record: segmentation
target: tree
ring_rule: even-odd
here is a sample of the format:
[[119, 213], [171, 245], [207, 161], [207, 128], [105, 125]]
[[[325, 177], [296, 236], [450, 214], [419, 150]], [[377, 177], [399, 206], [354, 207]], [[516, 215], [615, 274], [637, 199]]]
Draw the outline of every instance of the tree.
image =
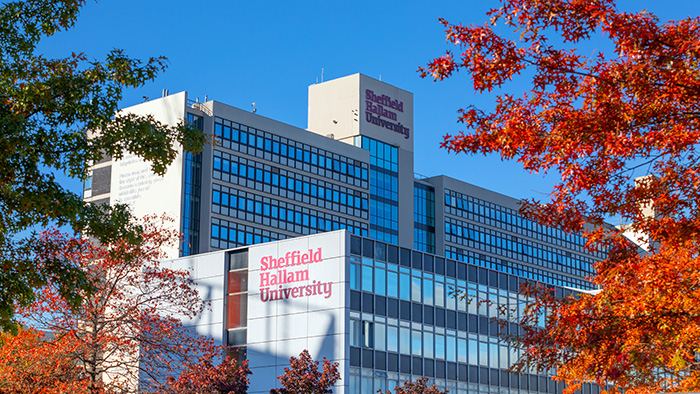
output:
[[324, 394], [333, 393], [332, 388], [337, 381], [341, 379], [338, 370], [338, 363], [332, 363], [324, 357], [322, 367], [322, 371], [319, 371], [319, 361], [314, 361], [306, 349], [300, 353], [298, 358], [294, 357], [290, 357], [290, 368], [285, 367], [283, 375], [277, 378], [283, 388], [269, 390], [273, 394]]
[[[442, 391], [434, 384], [428, 388], [427, 383], [429, 379], [426, 377], [421, 377], [415, 382], [406, 381], [403, 386], [396, 386], [394, 389], [394, 394], [445, 394], [449, 393], [449, 389]], [[386, 390], [386, 394], [392, 394], [390, 390]], [[381, 390], [377, 390], [377, 393], [382, 394]]]
[[211, 355], [204, 355], [197, 364], [189, 364], [177, 379], [169, 376], [167, 383], [162, 391], [165, 394], [246, 394], [249, 384], [248, 376], [252, 373], [248, 367], [248, 363], [246, 359], [239, 365], [237, 361], [228, 357], [223, 360], [220, 364], [216, 365], [213, 364]]
[[86, 377], [70, 356], [70, 350], [73, 344], [72, 338], [66, 336], [49, 341], [44, 333], [30, 329], [19, 329], [16, 335], [6, 332], [0, 333], [0, 393], [13, 394], [37, 393], [54, 394], [66, 393], [87, 394]]
[[[570, 391], [582, 382], [593, 381], [630, 392], [695, 391], [700, 390], [700, 285], [700, 156], [697, 150], [700, 132], [700, 18], [662, 23], [649, 12], [629, 13], [617, 10], [612, 0], [503, 0], [500, 8], [489, 11], [490, 21], [483, 25], [453, 25], [444, 20], [448, 42], [460, 47], [458, 56], [448, 52], [418, 71], [439, 81], [462, 69], [468, 72], [476, 92], [497, 90], [514, 78], [529, 80], [529, 89], [520, 95], [498, 94], [492, 112], [471, 106], [461, 110], [459, 120], [467, 130], [444, 138], [443, 147], [453, 152], [498, 153], [502, 159], [516, 159], [533, 172], [557, 171], [562, 175], [547, 201], [524, 201], [522, 211], [542, 223], [572, 232], [585, 231], [587, 248], [608, 250], [608, 258], [596, 264], [591, 283], [601, 290], [563, 299], [551, 296], [549, 290], [532, 288], [527, 293], [537, 298], [523, 321], [525, 332], [521, 339], [525, 354], [515, 368], [556, 369], [556, 378], [566, 382]], [[611, 51], [591, 50], [586, 43], [601, 34]], [[534, 327], [534, 318], [545, 310], [550, 315], [543, 330]], [[642, 234], [635, 239], [649, 250], [643, 254], [623, 233]], [[613, 228], [603, 222], [611, 217], [629, 225]]]
[[56, 231], [44, 233], [39, 254], [40, 261], [50, 264], [55, 260], [68, 261], [82, 269], [94, 284], [94, 290], [84, 295], [84, 301], [78, 309], [74, 308], [62, 297], [58, 287], [61, 283], [51, 283], [42, 290], [40, 299], [30, 306], [19, 311], [25, 321], [33, 327], [51, 333], [58, 338], [72, 338], [71, 360], [81, 367], [91, 393], [109, 390], [124, 392], [136, 392], [139, 387], [158, 386], [167, 377], [200, 354], [211, 354], [217, 350], [211, 339], [198, 336], [183, 327], [181, 320], [193, 319], [205, 308], [187, 271], [173, 269], [161, 260], [164, 256], [160, 248], [179, 240], [176, 230], [168, 229], [170, 220], [147, 217], [143, 223], [143, 244], [131, 245], [126, 240], [107, 245], [94, 243], [84, 238], [70, 238]]
[[48, 59], [36, 53], [36, 47], [42, 39], [73, 26], [84, 0], [27, 0], [3, 3], [0, 7], [0, 149], [0, 329], [15, 328], [13, 316], [15, 305], [26, 306], [35, 299], [34, 291], [50, 281], [62, 284], [56, 288], [70, 304], [77, 305], [90, 283], [79, 269], [66, 261], [56, 261], [51, 265], [34, 262], [39, 241], [36, 235], [25, 235], [38, 226], [68, 226], [75, 231], [107, 243], [123, 238], [138, 244], [141, 230], [135, 226], [127, 209], [123, 206], [92, 205], [82, 201], [82, 197], [62, 187], [54, 177], [57, 172], [86, 180], [90, 162], [98, 162], [105, 155], [119, 160], [126, 151], [151, 162], [154, 173], [163, 174], [178, 152], [179, 147], [188, 151], [199, 151], [203, 142], [203, 134], [184, 122], [174, 128], [155, 121], [152, 117], [129, 114], [115, 114], [124, 89], [141, 86], [152, 79], [165, 68], [166, 59], [161, 57], [142, 62], [128, 57], [120, 50], [112, 50], [103, 62], [92, 60], [82, 53], [73, 53], [68, 58]]

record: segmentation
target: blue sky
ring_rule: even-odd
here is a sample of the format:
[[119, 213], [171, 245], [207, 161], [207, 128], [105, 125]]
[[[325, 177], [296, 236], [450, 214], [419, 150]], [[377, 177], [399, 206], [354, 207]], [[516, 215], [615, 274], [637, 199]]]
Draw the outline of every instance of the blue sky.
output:
[[[304, 128], [307, 124], [307, 87], [323, 78], [327, 80], [360, 72], [414, 93], [415, 172], [429, 176], [444, 174], [518, 198], [544, 198], [557, 176], [528, 175], [517, 162], [503, 162], [497, 157], [454, 155], [438, 148], [444, 133], [455, 133], [461, 129], [456, 122], [458, 108], [473, 104], [486, 109], [492, 108], [493, 95], [474, 95], [467, 73], [461, 73], [446, 82], [435, 83], [418, 77], [417, 68], [448, 49], [438, 17], [443, 17], [454, 23], [482, 23], [487, 20], [485, 11], [500, 4], [495, 0], [430, 2], [409, 0], [403, 1], [193, 1], [105, 0], [86, 4], [74, 29], [60, 33], [42, 43], [40, 51], [50, 57], [66, 56], [73, 51], [84, 51], [90, 58], [101, 59], [112, 48], [124, 49], [131, 57], [141, 58], [162, 55], [169, 59], [169, 68], [153, 82], [139, 89], [126, 91], [123, 106], [138, 104], [144, 97], [157, 98], [165, 87], [172, 93], [187, 89], [191, 97], [209, 98], [247, 110], [255, 101], [258, 114]], [[618, 2], [618, 9], [637, 11], [645, 8], [659, 16], [661, 20], [678, 19], [700, 15], [700, 2], [685, 0], [641, 0]], [[80, 182], [66, 180], [66, 185], [77, 192], [80, 188]], [[513, 90], [525, 85], [514, 85]]]

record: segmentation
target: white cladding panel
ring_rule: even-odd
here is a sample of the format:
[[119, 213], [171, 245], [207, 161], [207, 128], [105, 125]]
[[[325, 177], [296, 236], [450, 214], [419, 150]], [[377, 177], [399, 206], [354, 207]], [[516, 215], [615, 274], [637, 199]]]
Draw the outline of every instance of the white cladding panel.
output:
[[[158, 176], [151, 171], [151, 164], [132, 154], [126, 154], [122, 159], [113, 163], [111, 181], [111, 204], [120, 203], [129, 205], [134, 215], [138, 218], [152, 214], [160, 215], [165, 214], [174, 219], [173, 228], [180, 231], [180, 224], [183, 176], [183, 161], [182, 148], [177, 145], [178, 154], [163, 176]], [[171, 125], [175, 125], [184, 119], [186, 92], [176, 94], [128, 108], [121, 111], [141, 115], [153, 115], [156, 120]], [[168, 257], [175, 258], [179, 256], [179, 243], [171, 247], [164, 248]]]
[[322, 360], [324, 356], [332, 362], [339, 362], [343, 378], [333, 392], [342, 393], [347, 382], [346, 373], [343, 369], [346, 343], [346, 302], [348, 288], [346, 281], [346, 246], [349, 233], [343, 230], [256, 246], [250, 246], [248, 254], [249, 276], [247, 336], [248, 356], [252, 372], [250, 393], [267, 393], [288, 364], [290, 357], [299, 355], [305, 348], [315, 360]]

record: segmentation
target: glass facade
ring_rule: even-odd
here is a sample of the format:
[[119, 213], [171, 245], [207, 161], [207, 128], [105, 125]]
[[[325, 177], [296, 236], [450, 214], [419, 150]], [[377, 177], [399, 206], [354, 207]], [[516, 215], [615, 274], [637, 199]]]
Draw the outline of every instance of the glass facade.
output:
[[[202, 166], [202, 153], [196, 153], [184, 152], [184, 162], [183, 169], [184, 175], [182, 212], [181, 215], [181, 230], [183, 237], [180, 248], [180, 256], [187, 256], [199, 253], [200, 217], [201, 188]], [[203, 117], [188, 113], [187, 116], [187, 121], [195, 126], [198, 130], [203, 130]]]
[[604, 253], [596, 252], [592, 254], [585, 251], [583, 236], [566, 233], [560, 229], [544, 226], [523, 217], [516, 211], [505, 207], [451, 190], [446, 189], [444, 194], [445, 202], [445, 256], [454, 259], [512, 274], [554, 285], [590, 289], [592, 284], [584, 278], [591, 274], [591, 265], [598, 259], [604, 258]]
[[398, 243], [398, 198], [398, 148], [380, 141], [364, 136], [355, 136], [354, 145], [370, 152], [369, 175], [370, 198], [369, 207], [369, 216], [370, 222], [369, 237], [375, 239], [391, 243]]
[[369, 236], [370, 199], [369, 164], [352, 158], [219, 117], [214, 117], [215, 148], [212, 156], [211, 225], [210, 247], [223, 249], [237, 247], [321, 232], [345, 229], [362, 236]]
[[[375, 392], [426, 376], [443, 388], [449, 388], [451, 393], [561, 393], [562, 386], [545, 375], [533, 373], [511, 374], [505, 370], [518, 359], [519, 350], [499, 340], [501, 335], [519, 333], [518, 321], [529, 299], [517, 293], [524, 278], [479, 266], [357, 237], [351, 237], [350, 276], [350, 393], [357, 394]], [[595, 394], [601, 392], [597, 385], [586, 384], [582, 393]], [[557, 294], [563, 296], [571, 295], [571, 290], [555, 287]], [[544, 324], [544, 314], [538, 324]]]
[[414, 184], [414, 249], [429, 253], [435, 253], [435, 192], [432, 186], [416, 182]]

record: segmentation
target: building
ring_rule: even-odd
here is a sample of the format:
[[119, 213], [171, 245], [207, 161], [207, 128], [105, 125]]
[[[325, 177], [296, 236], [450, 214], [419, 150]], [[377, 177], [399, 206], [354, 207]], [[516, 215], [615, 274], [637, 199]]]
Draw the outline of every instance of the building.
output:
[[[604, 255], [584, 251], [582, 237], [532, 222], [519, 215], [517, 200], [447, 177], [415, 178], [413, 168], [413, 94], [360, 74], [309, 86], [308, 130], [301, 129], [211, 100], [200, 103], [189, 100], [186, 91], [123, 109], [137, 114], [150, 114], [164, 123], [175, 124], [182, 119], [192, 122], [214, 139], [200, 154], [180, 153], [163, 178], [152, 175], [147, 164], [130, 156], [115, 162], [108, 158], [93, 166], [91, 182], [86, 182], [85, 199], [99, 203], [129, 203], [137, 216], [164, 211], [173, 216], [186, 239], [179, 249], [168, 252], [180, 264], [189, 264], [213, 292], [207, 293], [215, 303], [214, 311], [198, 323], [201, 332], [247, 351], [253, 368], [269, 368], [253, 376], [268, 376], [304, 343], [330, 358], [343, 362], [343, 388], [349, 392], [367, 391], [365, 371], [384, 384], [410, 376], [429, 375], [453, 388], [475, 383], [485, 390], [558, 391], [543, 376], [505, 377], [501, 357], [494, 361], [471, 363], [471, 350], [483, 354], [509, 352], [501, 349], [481, 312], [444, 296], [451, 285], [488, 300], [519, 300], [514, 293], [520, 280], [536, 280], [563, 288], [589, 289], [590, 265]], [[294, 288], [271, 282], [285, 269], [269, 270], [269, 287], [262, 286], [264, 257], [271, 268], [280, 260], [302, 262], [306, 254], [311, 263], [306, 273], [287, 271], [304, 284], [296, 293], [312, 294], [294, 297]], [[398, 350], [384, 342], [380, 351], [381, 329], [398, 335]], [[305, 313], [315, 324], [295, 325], [281, 317]], [[403, 341], [428, 344], [427, 335], [432, 337], [434, 348], [417, 353]], [[316, 306], [332, 316], [315, 318]], [[233, 290], [248, 280], [248, 293]], [[435, 353], [442, 345], [459, 353]], [[313, 335], [324, 337], [319, 346], [310, 342]], [[275, 352], [263, 346], [258, 343], [276, 343]], [[380, 274], [387, 288], [375, 287]], [[252, 325], [260, 320], [270, 324], [267, 328]], [[461, 346], [475, 340], [476, 348]], [[320, 283], [332, 283], [328, 292]]]
[[[505, 371], [518, 356], [518, 352], [499, 341], [499, 334], [515, 334], [519, 328], [516, 322], [528, 300], [517, 292], [524, 277], [353, 235], [347, 229], [180, 258], [173, 261], [175, 267], [194, 269], [196, 281], [212, 302], [212, 309], [196, 322], [197, 331], [237, 348], [249, 360], [252, 372], [250, 393], [268, 393], [290, 358], [307, 348], [315, 359], [323, 357], [338, 363], [342, 380], [336, 386], [334, 393], [374, 393], [425, 376], [452, 393], [561, 393], [563, 385], [538, 374], [510, 374]], [[584, 384], [582, 394], [599, 394], [597, 385]], [[467, 300], [450, 296], [454, 288], [467, 295]], [[553, 286], [562, 296], [572, 294], [567, 287]], [[494, 323], [494, 318], [509, 320], [504, 328]], [[506, 317], [498, 306], [505, 306], [512, 311]]]

